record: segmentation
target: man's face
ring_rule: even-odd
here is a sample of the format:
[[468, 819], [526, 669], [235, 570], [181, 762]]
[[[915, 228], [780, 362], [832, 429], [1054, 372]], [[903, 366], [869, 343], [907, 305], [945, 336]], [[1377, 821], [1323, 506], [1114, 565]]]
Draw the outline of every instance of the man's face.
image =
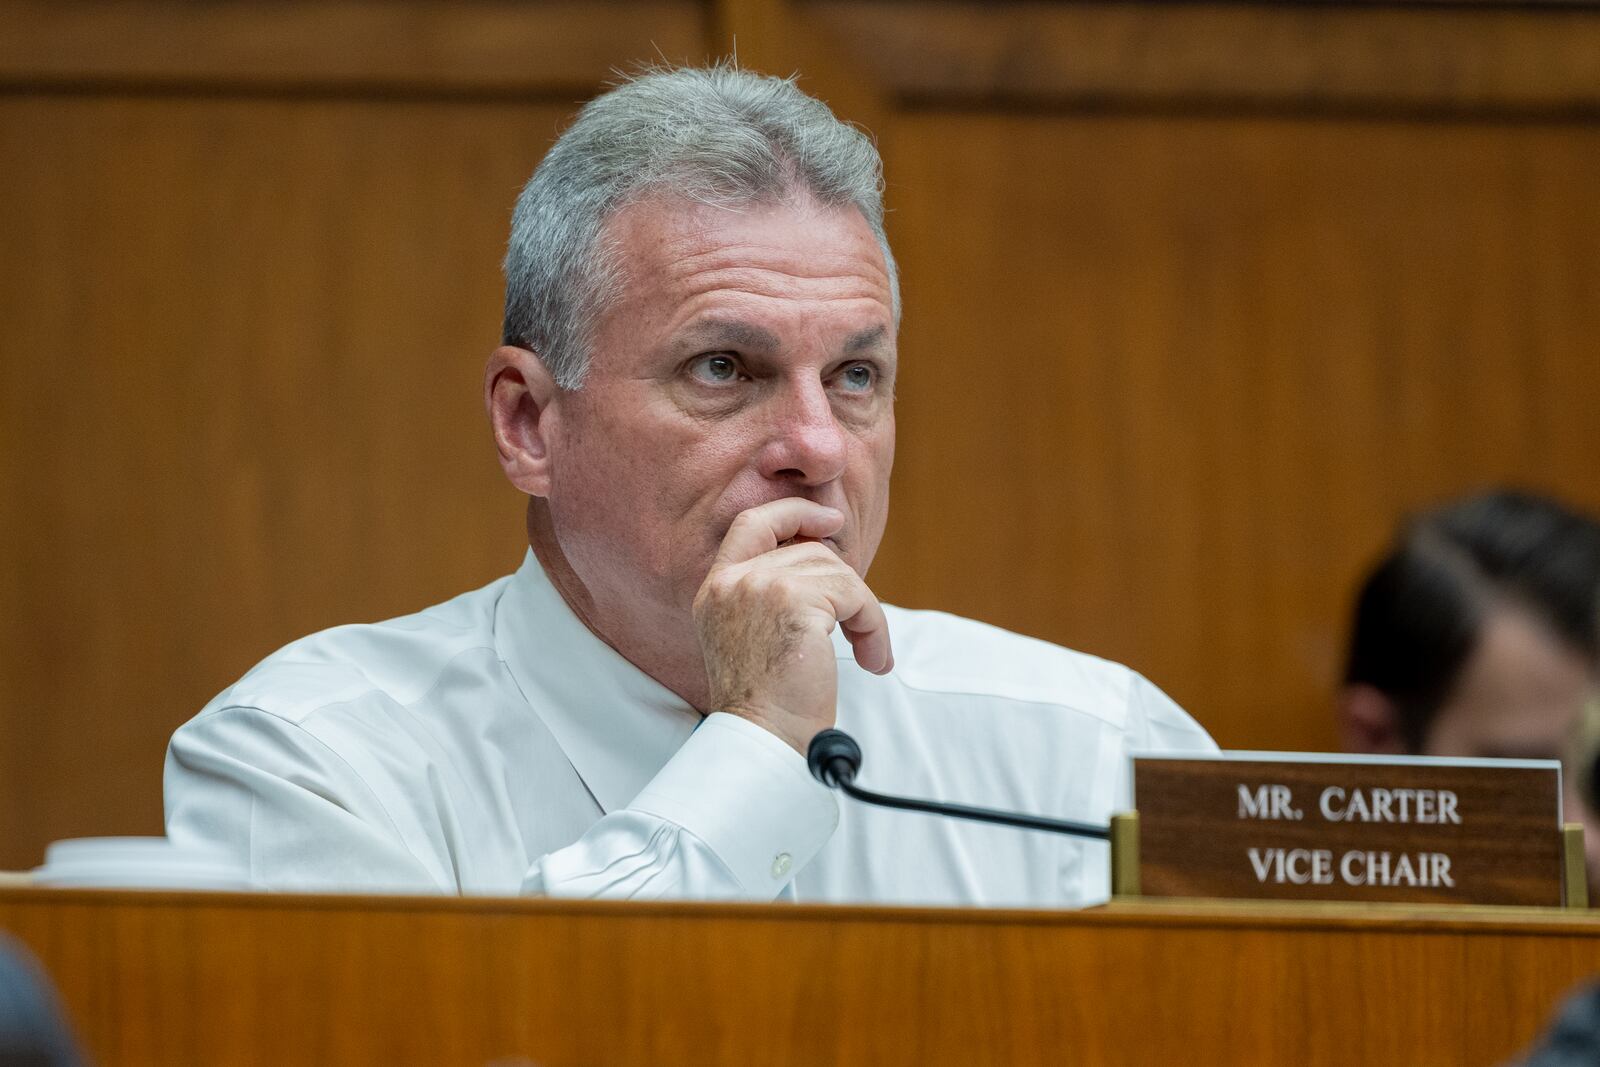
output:
[[802, 496], [839, 510], [847, 519], [830, 546], [864, 576], [885, 530], [895, 434], [893, 411], [896, 341], [888, 276], [875, 237], [857, 210], [825, 207], [803, 196], [786, 204], [723, 209], [672, 199], [648, 199], [620, 211], [605, 227], [623, 271], [622, 294], [598, 322], [589, 369], [580, 390], [561, 393], [552, 408], [550, 518], [556, 541], [604, 625], [609, 615], [687, 619], [692, 601], [732, 520], [747, 508], [786, 496]]

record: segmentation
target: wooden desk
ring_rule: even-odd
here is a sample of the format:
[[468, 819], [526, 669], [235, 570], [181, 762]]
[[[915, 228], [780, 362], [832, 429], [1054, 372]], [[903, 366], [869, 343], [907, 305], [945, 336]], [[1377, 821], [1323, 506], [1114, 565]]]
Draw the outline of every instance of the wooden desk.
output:
[[1019, 1064], [1489, 1064], [1503, 1061], [1539, 1031], [1562, 993], [1600, 969], [1600, 919], [1535, 910], [1500, 913], [1339, 906], [1131, 905], [1074, 913], [583, 903], [515, 900], [150, 893], [0, 888], [0, 926], [30, 945], [53, 975], [85, 1042], [101, 1064], [481, 1064], [525, 1057], [543, 1067], [620, 1065]]

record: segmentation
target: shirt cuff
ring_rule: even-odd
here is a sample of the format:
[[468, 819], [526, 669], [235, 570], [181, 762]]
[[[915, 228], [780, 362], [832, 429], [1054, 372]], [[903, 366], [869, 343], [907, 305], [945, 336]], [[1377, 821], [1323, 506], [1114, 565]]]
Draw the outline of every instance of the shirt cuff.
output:
[[730, 714], [715, 713], [707, 717], [628, 808], [670, 821], [701, 840], [722, 861], [750, 896], [771, 900], [810, 861], [829, 839], [838, 823], [838, 807], [833, 793], [810, 776], [805, 760], [791, 746], [760, 726]]

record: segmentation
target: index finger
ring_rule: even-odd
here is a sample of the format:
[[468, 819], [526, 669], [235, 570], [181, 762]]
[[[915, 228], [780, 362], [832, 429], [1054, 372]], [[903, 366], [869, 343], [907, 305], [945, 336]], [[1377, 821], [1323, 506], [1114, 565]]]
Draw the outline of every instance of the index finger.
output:
[[787, 497], [748, 509], [735, 518], [720, 546], [712, 564], [713, 568], [743, 562], [774, 550], [780, 543], [798, 536], [822, 539], [837, 533], [844, 526], [845, 516], [839, 510], [799, 497]]

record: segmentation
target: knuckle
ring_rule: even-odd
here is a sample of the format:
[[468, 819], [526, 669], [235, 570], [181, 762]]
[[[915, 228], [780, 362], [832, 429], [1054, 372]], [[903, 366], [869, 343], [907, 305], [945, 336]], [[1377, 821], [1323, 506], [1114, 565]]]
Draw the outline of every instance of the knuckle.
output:
[[694, 600], [694, 607], [698, 610], [728, 599], [730, 593], [738, 587], [741, 577], [735, 568], [721, 568], [710, 572], [697, 590]]
[[731, 573], [724, 574], [709, 590], [709, 595], [718, 602], [732, 607], [757, 603], [770, 597], [775, 579], [770, 572], [754, 567], [742, 567]]

